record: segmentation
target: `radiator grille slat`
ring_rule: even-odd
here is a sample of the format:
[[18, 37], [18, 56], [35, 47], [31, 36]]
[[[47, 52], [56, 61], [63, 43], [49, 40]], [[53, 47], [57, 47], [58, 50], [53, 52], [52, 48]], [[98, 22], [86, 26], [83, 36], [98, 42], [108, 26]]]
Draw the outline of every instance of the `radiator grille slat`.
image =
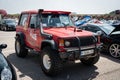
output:
[[[87, 46], [95, 44], [95, 40], [94, 40], [93, 36], [89, 36], [91, 37], [82, 37], [78, 38], [80, 39], [80, 46], [82, 47], [83, 46]], [[77, 38], [72, 38], [74, 39], [67, 39], [65, 40], [71, 42], [71, 45], [68, 47], [78, 47], [79, 46], [78, 42], [79, 43]], [[66, 45], [65, 48], [68, 48]]]

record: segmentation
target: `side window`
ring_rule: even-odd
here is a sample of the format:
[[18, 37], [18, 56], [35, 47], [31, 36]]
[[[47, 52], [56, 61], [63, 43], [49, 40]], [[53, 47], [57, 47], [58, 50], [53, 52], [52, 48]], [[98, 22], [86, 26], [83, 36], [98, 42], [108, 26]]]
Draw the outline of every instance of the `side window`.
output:
[[101, 31], [100, 30], [98, 27], [92, 26], [93, 33], [94, 31], [96, 34], [97, 31]]
[[32, 14], [31, 16], [30, 23], [30, 27], [33, 28], [37, 27], [37, 15], [36, 14]]
[[28, 18], [28, 14], [22, 14], [20, 20], [19, 24], [20, 26], [24, 26], [27, 19]]
[[99, 32], [99, 28], [98, 28], [94, 26], [89, 26], [88, 28], [88, 32], [89, 31], [96, 33], [98, 30]]
[[82, 26], [81, 28], [84, 30], [88, 30], [88, 26]]

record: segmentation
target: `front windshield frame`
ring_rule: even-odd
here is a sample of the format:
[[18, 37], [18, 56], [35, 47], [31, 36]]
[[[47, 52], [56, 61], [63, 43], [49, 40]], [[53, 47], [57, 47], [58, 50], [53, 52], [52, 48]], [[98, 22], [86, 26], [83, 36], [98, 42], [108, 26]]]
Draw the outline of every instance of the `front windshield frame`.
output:
[[[43, 27], [48, 27], [46, 28], [55, 27], [63, 27], [70, 26], [74, 26], [74, 25], [68, 14], [42, 14], [42, 21]], [[52, 22], [52, 20], [53, 20], [53, 21]]]

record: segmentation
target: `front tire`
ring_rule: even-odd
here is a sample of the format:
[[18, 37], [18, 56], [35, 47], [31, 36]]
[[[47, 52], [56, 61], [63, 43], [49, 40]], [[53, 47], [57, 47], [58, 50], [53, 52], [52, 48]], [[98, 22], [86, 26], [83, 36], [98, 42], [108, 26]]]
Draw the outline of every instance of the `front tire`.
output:
[[98, 53], [97, 56], [90, 58], [86, 59], [84, 58], [80, 59], [83, 64], [88, 65], [93, 65], [98, 62], [98, 61], [100, 57], [100, 55]]
[[16, 39], [15, 44], [15, 48], [16, 54], [18, 57], [22, 57], [23, 58], [27, 56], [28, 52], [28, 51], [25, 47], [25, 45], [21, 43], [20, 39]]
[[40, 63], [42, 70], [45, 74], [49, 76], [53, 76], [59, 73], [60, 73], [60, 72], [62, 69], [62, 62], [57, 52], [58, 51], [53, 50], [49, 47], [45, 47], [42, 51], [42, 53], [40, 55]]
[[4, 31], [4, 27], [2, 25], [1, 27], [1, 31]]
[[8, 29], [5, 25], [4, 27], [4, 31], [7, 31]]
[[114, 43], [115, 44], [111, 44], [109, 48], [109, 52], [111, 56], [116, 58], [120, 57], [120, 44]]

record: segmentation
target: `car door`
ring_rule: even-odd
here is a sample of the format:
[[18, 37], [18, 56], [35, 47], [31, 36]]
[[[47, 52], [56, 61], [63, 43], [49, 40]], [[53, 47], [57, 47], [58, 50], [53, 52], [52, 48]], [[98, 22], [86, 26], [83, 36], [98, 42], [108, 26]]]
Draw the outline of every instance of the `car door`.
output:
[[21, 32], [24, 36], [24, 40], [26, 45], [27, 46], [31, 45], [29, 43], [29, 36], [28, 32], [29, 32], [28, 28], [29, 18], [29, 14], [27, 13], [22, 13], [20, 16], [20, 17], [17, 28], [16, 29], [17, 32]]
[[29, 42], [32, 48], [37, 49], [35, 50], [40, 50], [40, 46], [42, 39], [41, 35], [40, 34], [40, 29], [38, 25], [37, 24], [37, 14], [31, 14], [30, 20], [29, 29], [28, 28], [29, 32]]

